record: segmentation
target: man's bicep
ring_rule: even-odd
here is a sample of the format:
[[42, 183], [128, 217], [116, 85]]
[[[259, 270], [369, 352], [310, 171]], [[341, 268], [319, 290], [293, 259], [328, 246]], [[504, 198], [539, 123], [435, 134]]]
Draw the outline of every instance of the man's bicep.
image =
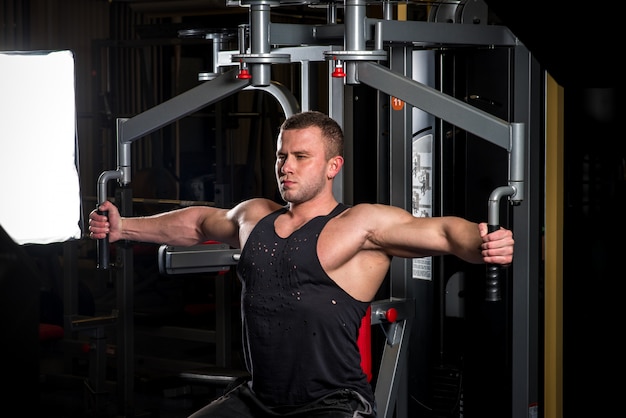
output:
[[386, 218], [381, 223], [377, 224], [374, 241], [386, 252], [392, 256], [410, 257], [413, 258], [441, 254], [448, 250], [447, 245], [440, 222], [433, 218], [417, 218], [405, 211], [391, 211]]

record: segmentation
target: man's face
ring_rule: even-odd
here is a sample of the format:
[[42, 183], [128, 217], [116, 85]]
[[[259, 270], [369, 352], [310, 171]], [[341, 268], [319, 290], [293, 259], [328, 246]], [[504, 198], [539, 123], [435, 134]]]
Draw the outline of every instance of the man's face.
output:
[[276, 176], [280, 194], [285, 201], [291, 203], [300, 203], [310, 200], [321, 192], [325, 186], [327, 179], [326, 173], [328, 162], [326, 158], [324, 143], [320, 129], [316, 127], [282, 131], [277, 140]]

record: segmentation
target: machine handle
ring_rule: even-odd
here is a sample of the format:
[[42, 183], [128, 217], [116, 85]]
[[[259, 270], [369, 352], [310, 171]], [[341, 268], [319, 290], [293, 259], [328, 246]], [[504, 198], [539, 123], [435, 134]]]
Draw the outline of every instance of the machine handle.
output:
[[[488, 264], [486, 268], [486, 287], [485, 300], [489, 302], [493, 302], [501, 300], [500, 283], [500, 276], [499, 278], [500, 269], [498, 265]], [[501, 227], [497, 225], [488, 224], [488, 233], [494, 232]]]
[[[108, 235], [104, 238], [98, 239], [96, 244], [97, 256], [97, 269], [105, 270], [109, 268], [109, 257], [110, 259], [109, 250], [109, 239]], [[108, 211], [97, 210], [97, 214], [108, 216]]]

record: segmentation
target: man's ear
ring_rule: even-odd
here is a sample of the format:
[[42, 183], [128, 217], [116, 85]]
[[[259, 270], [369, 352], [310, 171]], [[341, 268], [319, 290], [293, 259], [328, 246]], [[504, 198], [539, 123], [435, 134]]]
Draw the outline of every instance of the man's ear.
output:
[[344, 163], [344, 160], [342, 156], [334, 156], [336, 157], [332, 157], [329, 161], [328, 169], [328, 173], [327, 175], [328, 179], [332, 179], [338, 174], [342, 167]]

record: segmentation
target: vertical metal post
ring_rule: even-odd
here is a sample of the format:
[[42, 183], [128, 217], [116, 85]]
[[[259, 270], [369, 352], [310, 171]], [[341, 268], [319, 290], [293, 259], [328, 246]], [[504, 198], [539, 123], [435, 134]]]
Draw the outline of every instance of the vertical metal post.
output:
[[[412, 117], [412, 106], [405, 104], [401, 110], [394, 110], [388, 101], [389, 117], [389, 156], [390, 174], [389, 193], [390, 204], [411, 211], [411, 169], [410, 162], [412, 139], [411, 121]], [[390, 298], [410, 298], [409, 286], [412, 276], [411, 259], [394, 259], [390, 268]], [[398, 359], [403, 363], [397, 365], [395, 372], [400, 375], [395, 378], [398, 380], [395, 407], [396, 418], [408, 418], [408, 374], [404, 371], [406, 367], [406, 354], [404, 353]], [[408, 77], [412, 75], [412, 68], [411, 49], [399, 47], [390, 49], [389, 54], [389, 65], [391, 69]], [[401, 348], [406, 351], [408, 343], [408, 337], [409, 327], [406, 331], [406, 341]], [[391, 102], [391, 98], [387, 95], [385, 99]]]
[[[354, 52], [365, 51], [365, 30], [366, 2], [363, 0], [345, 0], [344, 10], [345, 32], [344, 46], [345, 50]], [[345, 66], [346, 78], [346, 82], [351, 83], [356, 83], [356, 62], [347, 61]]]
[[[135, 367], [134, 360], [135, 343], [134, 338], [134, 268], [133, 245], [128, 242], [116, 242], [116, 275], [117, 279], [116, 286], [116, 296], [118, 311], [117, 336], [116, 344], [117, 376], [118, 410], [124, 417], [133, 417], [135, 413], [134, 390]], [[132, 189], [125, 186], [117, 190], [116, 199], [119, 203], [120, 215], [125, 216], [133, 216]]]
[[[512, 331], [511, 352], [512, 370], [512, 418], [524, 418], [536, 416], [539, 399], [539, 339], [539, 280], [541, 268], [541, 260], [535, 255], [540, 254], [541, 233], [544, 220], [540, 202], [543, 200], [544, 186], [540, 175], [528, 175], [526, 181], [526, 192], [523, 200], [515, 209], [512, 228], [515, 233], [515, 261], [512, 267]], [[513, 119], [526, 124], [525, 145], [523, 149], [524, 169], [526, 173], [539, 173], [544, 170], [542, 153], [545, 144], [541, 121], [545, 115], [541, 115], [542, 104], [545, 99], [541, 93], [544, 76], [537, 63], [524, 45], [518, 45], [514, 51], [513, 92], [514, 90]]]
[[[266, 54], [270, 53], [269, 36], [270, 12], [270, 6], [271, 2], [262, 1], [256, 2], [250, 3], [250, 40], [251, 54]], [[254, 63], [250, 65], [252, 77], [252, 84], [256, 86], [266, 86], [270, 84], [271, 74], [271, 63]]]

